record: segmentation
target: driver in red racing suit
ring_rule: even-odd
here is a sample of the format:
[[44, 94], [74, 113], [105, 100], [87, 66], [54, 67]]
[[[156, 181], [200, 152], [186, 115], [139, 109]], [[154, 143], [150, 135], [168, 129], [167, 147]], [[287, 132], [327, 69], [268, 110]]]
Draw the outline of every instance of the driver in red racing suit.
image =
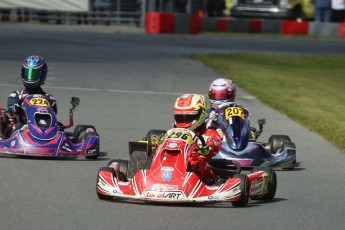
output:
[[38, 56], [30, 56], [25, 59], [22, 65], [21, 72], [21, 76], [23, 84], [25, 88], [17, 91], [13, 91], [9, 96], [7, 102], [8, 112], [17, 116], [18, 117], [16, 125], [13, 128], [12, 133], [17, 130], [23, 127], [24, 123], [26, 123], [25, 113], [21, 108], [21, 102], [29, 95], [38, 94], [45, 95], [51, 107], [56, 114], [57, 112], [57, 108], [56, 101], [52, 95], [45, 93], [41, 87], [45, 82], [48, 70], [47, 65], [43, 58]]
[[[184, 128], [189, 129], [195, 132], [197, 136], [201, 135], [205, 140], [207, 146], [202, 146], [201, 142], [197, 149], [190, 155], [188, 160], [189, 164], [189, 169], [197, 174], [202, 181], [207, 184], [211, 184], [215, 182], [217, 178], [214, 173], [208, 165], [209, 160], [220, 150], [221, 144], [221, 139], [217, 131], [213, 129], [206, 128], [206, 109], [207, 107], [205, 97], [201, 95], [195, 94], [185, 94], [177, 98], [174, 108], [174, 127], [179, 128]], [[160, 144], [165, 139], [165, 135], [160, 137], [157, 144]]]

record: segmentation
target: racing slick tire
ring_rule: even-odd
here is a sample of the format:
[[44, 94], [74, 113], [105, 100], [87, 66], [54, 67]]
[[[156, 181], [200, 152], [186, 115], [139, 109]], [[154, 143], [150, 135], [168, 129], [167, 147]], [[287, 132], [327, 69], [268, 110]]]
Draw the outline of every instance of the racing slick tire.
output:
[[155, 145], [159, 137], [167, 131], [163, 130], [159, 130], [153, 129], [155, 130], [149, 130], [146, 135], [147, 140], [148, 142], [148, 146], [147, 155], [149, 156], [153, 154], [155, 150]]
[[110, 173], [113, 175], [115, 174], [115, 170], [112, 168], [107, 167], [103, 167], [101, 168], [100, 168], [97, 175], [96, 190], [97, 195], [99, 199], [104, 200], [111, 200], [112, 198], [112, 196], [107, 195], [99, 193], [98, 191], [98, 187], [97, 186], [100, 179], [99, 174], [102, 171], [112, 172]]
[[250, 189], [249, 180], [247, 176], [248, 175], [240, 174], [236, 174], [232, 177], [235, 178], [240, 178], [241, 180], [240, 186], [241, 194], [241, 199], [237, 201], [231, 201], [232, 205], [236, 207], [243, 207], [247, 206], [249, 199], [249, 195]]
[[269, 147], [271, 153], [274, 154], [278, 153], [282, 148], [283, 143], [286, 142], [291, 142], [291, 140], [289, 136], [285, 135], [271, 135], [268, 141]]
[[269, 175], [268, 185], [268, 189], [267, 187], [268, 192], [264, 195], [259, 197], [254, 197], [250, 199], [255, 200], [261, 200], [270, 201], [275, 197], [277, 186], [277, 179], [275, 171], [271, 168], [267, 167], [254, 167], [251, 172], [263, 171]]
[[[97, 154], [93, 155], [85, 155], [85, 158], [88, 159], [97, 159], [99, 155], [99, 147], [98, 145], [98, 150]], [[85, 138], [93, 136], [99, 137], [98, 133], [96, 132], [86, 132], [84, 138]]]
[[[133, 151], [128, 162], [128, 178], [133, 178], [136, 173], [140, 170], [144, 169], [148, 169], [150, 168], [146, 166], [148, 162], [146, 161], [148, 160], [147, 153], [144, 151]], [[151, 159], [152, 161], [152, 158]]]
[[78, 143], [79, 143], [85, 138], [86, 132], [87, 129], [90, 128], [94, 130], [95, 133], [96, 131], [96, 130], [94, 126], [90, 125], [77, 125], [74, 130], [73, 138], [73, 142]]
[[[114, 160], [110, 160], [107, 166], [107, 167], [112, 169], [114, 170], [114, 174], [113, 175], [117, 178], [122, 181], [128, 181], [128, 161], [126, 160], [116, 159], [112, 159]], [[119, 164], [118, 174], [116, 171], [111, 165], [116, 162]]]
[[5, 130], [5, 125], [4, 121], [0, 118], [0, 140], [5, 140], [6, 139]]

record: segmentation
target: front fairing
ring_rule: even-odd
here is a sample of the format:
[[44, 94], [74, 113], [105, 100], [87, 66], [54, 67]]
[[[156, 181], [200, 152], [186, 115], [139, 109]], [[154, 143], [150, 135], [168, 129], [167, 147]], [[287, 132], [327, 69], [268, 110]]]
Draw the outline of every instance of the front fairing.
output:
[[217, 109], [218, 117], [218, 125], [221, 129], [224, 135], [226, 142], [227, 145], [233, 150], [242, 150], [246, 148], [248, 144], [248, 139], [250, 130], [249, 127], [249, 120], [248, 116], [235, 116], [229, 115], [229, 109], [235, 109], [233, 108], [225, 107], [223, 108], [219, 108]]
[[43, 95], [30, 95], [22, 102], [22, 107], [25, 112], [27, 121], [28, 129], [31, 135], [35, 138], [41, 140], [52, 140], [56, 136], [58, 132], [57, 119], [55, 113], [49, 105], [49, 102], [45, 99]]

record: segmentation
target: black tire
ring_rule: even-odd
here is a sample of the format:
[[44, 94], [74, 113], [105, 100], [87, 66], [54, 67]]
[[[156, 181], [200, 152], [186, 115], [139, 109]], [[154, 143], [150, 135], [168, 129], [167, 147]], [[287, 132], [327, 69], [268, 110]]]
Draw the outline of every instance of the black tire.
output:
[[4, 140], [6, 139], [6, 129], [4, 121], [0, 118], [0, 141], [1, 139]]
[[90, 125], [77, 125], [74, 130], [73, 140], [75, 143], [79, 143], [84, 139], [86, 134], [86, 130], [89, 128], [92, 128], [96, 133], [96, 130], [94, 126]]
[[[98, 150], [97, 154], [93, 155], [86, 155], [85, 158], [88, 159], [97, 159], [99, 155], [99, 145], [97, 148]], [[85, 132], [84, 138], [91, 137], [91, 136], [95, 136], [99, 137], [98, 133], [94, 132], [89, 132], [87, 133]]]
[[270, 152], [273, 154], [277, 153], [278, 151], [282, 149], [282, 146], [284, 142], [291, 142], [291, 139], [286, 135], [271, 135], [268, 141]]
[[128, 178], [133, 178], [136, 173], [140, 170], [144, 169], [148, 169], [147, 168], [146, 164], [148, 159], [147, 154], [146, 152], [142, 151], [133, 151], [130, 158], [128, 162]]
[[148, 156], [152, 155], [155, 150], [155, 148], [154, 146], [159, 137], [160, 136], [167, 132], [164, 130], [159, 130], [153, 129], [155, 130], [149, 130], [146, 135], [146, 136], [148, 143], [148, 149], [147, 154]]
[[235, 178], [240, 178], [241, 180], [240, 186], [241, 194], [241, 199], [238, 201], [231, 201], [232, 205], [236, 207], [243, 207], [247, 206], [249, 199], [249, 195], [250, 189], [249, 180], [247, 176], [248, 175], [240, 174], [236, 174], [232, 177]]
[[112, 198], [112, 196], [107, 195], [99, 193], [97, 187], [98, 183], [100, 179], [99, 175], [100, 171], [104, 171], [111, 172], [113, 176], [114, 174], [115, 176], [115, 172], [114, 169], [107, 167], [103, 167], [101, 168], [100, 168], [97, 175], [96, 190], [97, 195], [99, 199], [104, 200], [111, 200]]
[[252, 169], [252, 172], [263, 171], [269, 175], [268, 188], [268, 193], [262, 196], [253, 198], [253, 200], [261, 200], [270, 201], [275, 197], [277, 186], [277, 179], [275, 171], [271, 168], [267, 167], [256, 167]]
[[116, 159], [112, 159], [114, 160], [110, 160], [107, 166], [109, 167], [112, 163], [117, 162], [119, 163], [119, 173], [116, 173], [114, 169], [114, 176], [117, 178], [122, 181], [128, 181], [128, 161], [126, 160]]

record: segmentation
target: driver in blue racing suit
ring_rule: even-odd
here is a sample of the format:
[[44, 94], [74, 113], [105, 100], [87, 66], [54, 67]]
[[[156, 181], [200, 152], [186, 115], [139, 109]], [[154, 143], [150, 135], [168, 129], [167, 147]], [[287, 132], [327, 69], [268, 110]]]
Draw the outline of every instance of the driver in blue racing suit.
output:
[[21, 72], [21, 76], [24, 88], [20, 90], [14, 91], [9, 95], [7, 103], [8, 111], [9, 113], [14, 114], [17, 118], [17, 122], [15, 126], [16, 127], [12, 127], [12, 133], [17, 130], [22, 128], [26, 122], [25, 113], [21, 108], [21, 104], [24, 99], [29, 95], [38, 94], [45, 95], [51, 107], [56, 114], [57, 112], [57, 108], [56, 101], [52, 95], [45, 92], [41, 87], [45, 82], [48, 70], [47, 65], [43, 58], [39, 56], [28, 56], [24, 61], [22, 65]]
[[[242, 108], [244, 110], [245, 116], [250, 116], [249, 111], [237, 103], [235, 103], [236, 93], [236, 86], [232, 80], [223, 78], [220, 78], [215, 80], [210, 84], [208, 94], [211, 107], [207, 111], [207, 115], [206, 122], [208, 128], [213, 128], [217, 130], [221, 137], [223, 136], [222, 132], [219, 128], [217, 122], [218, 118], [215, 110], [221, 106], [230, 105], [228, 104], [234, 103], [234, 106]], [[253, 127], [249, 127], [251, 131], [249, 138], [251, 141], [256, 139], [255, 131]]]

